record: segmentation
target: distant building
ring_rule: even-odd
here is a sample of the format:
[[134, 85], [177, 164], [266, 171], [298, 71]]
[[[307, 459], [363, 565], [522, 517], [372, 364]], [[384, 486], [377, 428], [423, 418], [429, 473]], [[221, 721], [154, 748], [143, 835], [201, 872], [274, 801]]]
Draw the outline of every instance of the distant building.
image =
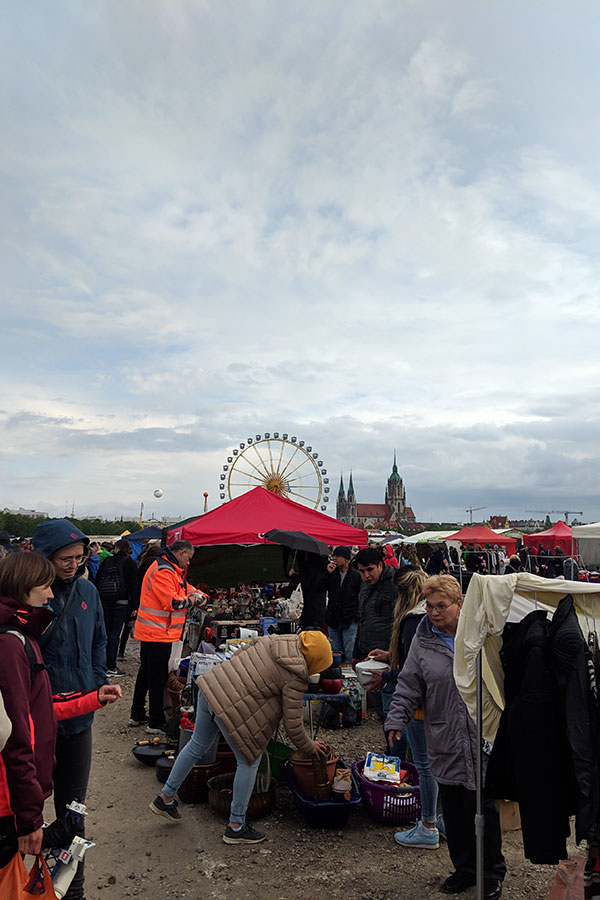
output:
[[490, 516], [489, 523], [490, 528], [495, 529], [504, 529], [508, 528], [508, 517], [505, 515], [498, 515], [494, 516]]
[[385, 492], [385, 500], [384, 504], [370, 503], [357, 503], [353, 483], [352, 472], [350, 476], [347, 495], [344, 486], [342, 475], [336, 505], [336, 515], [337, 519], [353, 526], [363, 528], [390, 530], [394, 528], [400, 528], [403, 524], [410, 527], [415, 524], [416, 520], [412, 508], [406, 505], [406, 496], [402, 478], [399, 474], [396, 461], [396, 452], [394, 458], [392, 471], [387, 481]]
[[20, 508], [16, 509], [12, 509], [4, 508], [3, 513], [12, 515], [16, 515], [34, 518], [48, 518], [48, 512], [42, 512], [30, 509]]

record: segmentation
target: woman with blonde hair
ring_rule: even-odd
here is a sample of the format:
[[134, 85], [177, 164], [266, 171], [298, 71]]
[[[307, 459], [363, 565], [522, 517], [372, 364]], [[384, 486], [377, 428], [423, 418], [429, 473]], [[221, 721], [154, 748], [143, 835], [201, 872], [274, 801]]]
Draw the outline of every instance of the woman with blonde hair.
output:
[[[373, 681], [395, 683], [407, 657], [410, 645], [420, 622], [426, 614], [425, 600], [423, 596], [424, 587], [429, 579], [425, 572], [413, 566], [404, 566], [399, 569], [394, 580], [399, 594], [396, 604], [389, 651], [373, 650], [369, 658], [390, 662], [391, 670], [375, 677]], [[404, 757], [407, 737], [410, 744], [414, 763], [418, 770], [422, 810], [421, 820], [410, 830], [396, 833], [395, 839], [402, 846], [426, 849], [435, 849], [439, 847], [439, 834], [444, 822], [437, 815], [438, 786], [430, 771], [424, 728], [423, 713], [419, 707], [407, 726], [402, 740], [391, 747], [392, 753]]]
[[[442, 892], [448, 894], [461, 893], [476, 883], [476, 838], [475, 833], [477, 742], [477, 729], [457, 688], [453, 674], [454, 646], [462, 604], [461, 586], [452, 575], [440, 575], [429, 578], [422, 590], [426, 601], [426, 613], [418, 627], [404, 666], [398, 677], [392, 703], [385, 725], [390, 741], [401, 739], [404, 731], [411, 723], [416, 710], [422, 706], [431, 770], [438, 784], [444, 816], [449, 854], [456, 870], [441, 885]], [[484, 900], [497, 900], [501, 895], [506, 866], [502, 853], [502, 839], [497, 809], [494, 801], [486, 797], [483, 806], [484, 820]]]

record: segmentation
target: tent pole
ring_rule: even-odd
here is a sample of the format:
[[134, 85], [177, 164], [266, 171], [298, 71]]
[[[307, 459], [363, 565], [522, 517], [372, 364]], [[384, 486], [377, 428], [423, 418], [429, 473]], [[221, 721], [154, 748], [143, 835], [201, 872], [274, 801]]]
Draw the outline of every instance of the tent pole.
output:
[[476, 847], [476, 884], [477, 890], [476, 894], [477, 900], [484, 900], [484, 835], [483, 794], [483, 725], [482, 702], [482, 653], [480, 649], [476, 658], [476, 707], [477, 721], [476, 774], [476, 806], [475, 825]]

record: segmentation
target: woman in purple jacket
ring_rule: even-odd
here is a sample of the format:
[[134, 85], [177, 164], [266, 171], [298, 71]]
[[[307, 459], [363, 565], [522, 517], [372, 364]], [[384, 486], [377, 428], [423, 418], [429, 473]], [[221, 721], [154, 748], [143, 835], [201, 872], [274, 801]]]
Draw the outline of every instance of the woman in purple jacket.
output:
[[[449, 574], [429, 577], [423, 588], [427, 614], [418, 626], [405, 663], [398, 677], [385, 727], [391, 741], [401, 739], [403, 732], [419, 707], [423, 708], [425, 733], [431, 773], [439, 785], [449, 852], [455, 871], [444, 882], [440, 890], [447, 894], [460, 894], [476, 883], [476, 843], [474, 826], [476, 806], [476, 727], [456, 686], [453, 673], [454, 644], [462, 603], [462, 594], [458, 581]], [[484, 837], [484, 900], [499, 900], [506, 868], [501, 846], [501, 832], [495, 800], [484, 799], [485, 830]]]

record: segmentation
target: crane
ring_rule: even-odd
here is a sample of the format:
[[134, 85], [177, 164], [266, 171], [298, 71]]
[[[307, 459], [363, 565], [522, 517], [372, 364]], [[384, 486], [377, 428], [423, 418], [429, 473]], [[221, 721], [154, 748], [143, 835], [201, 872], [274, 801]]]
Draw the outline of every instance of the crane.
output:
[[568, 525], [569, 518], [568, 520], [569, 515], [583, 515], [583, 511], [573, 511], [569, 510], [565, 511], [561, 510], [525, 510], [525, 512], [550, 515], [555, 514], [564, 515], [565, 519], [565, 523]]
[[473, 511], [476, 511], [488, 508], [486, 506], [478, 507], [472, 507], [472, 506], [464, 510], [470, 514], [470, 519], [469, 524], [472, 525], [473, 519], [472, 520], [472, 515]]

